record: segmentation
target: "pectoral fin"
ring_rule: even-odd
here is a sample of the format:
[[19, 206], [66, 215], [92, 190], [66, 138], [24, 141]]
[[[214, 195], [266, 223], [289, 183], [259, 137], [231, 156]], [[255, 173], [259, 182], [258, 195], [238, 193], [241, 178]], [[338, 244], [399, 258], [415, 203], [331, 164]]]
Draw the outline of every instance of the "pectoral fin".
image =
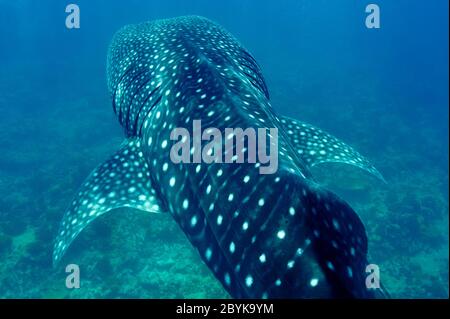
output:
[[53, 255], [53, 263], [56, 264], [61, 258], [71, 243], [84, 228], [97, 217], [111, 210], [121, 207], [129, 207], [149, 212], [158, 213], [164, 211], [162, 204], [157, 197], [150, 178], [150, 171], [140, 148], [140, 142], [135, 139], [125, 141], [117, 152], [93, 171], [83, 184], [64, 215], [56, 240]]
[[333, 136], [312, 125], [293, 119], [283, 116], [280, 120], [287, 132], [292, 144], [296, 150], [301, 159], [310, 167], [314, 166], [321, 163], [333, 162], [349, 164], [365, 170], [385, 182], [384, 178], [376, 168], [364, 157], [351, 147]]

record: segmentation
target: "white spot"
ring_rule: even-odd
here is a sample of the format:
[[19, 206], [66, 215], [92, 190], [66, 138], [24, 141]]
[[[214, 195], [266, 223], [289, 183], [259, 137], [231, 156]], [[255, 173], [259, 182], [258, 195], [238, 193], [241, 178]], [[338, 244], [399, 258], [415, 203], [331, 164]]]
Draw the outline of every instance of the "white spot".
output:
[[225, 283], [228, 285], [230, 285], [231, 281], [230, 275], [227, 273], [225, 273], [224, 278]]
[[295, 211], [294, 207], [290, 207], [289, 209], [289, 213], [292, 217], [293, 216], [295, 215]]
[[244, 231], [248, 229], [249, 225], [248, 222], [244, 222], [242, 226], [242, 228]]
[[182, 206], [183, 204], [183, 209], [186, 209], [184, 210], [188, 209], [189, 205], [189, 203], [188, 199], [186, 199], [184, 200]]
[[197, 221], [197, 216], [194, 216], [192, 217], [190, 222], [192, 227], [194, 227], [197, 223], [198, 219]]
[[278, 230], [277, 237], [280, 239], [284, 239], [286, 235], [285, 231], [284, 230], [280, 230], [279, 232]]
[[209, 248], [207, 248], [205, 252], [205, 256], [208, 261], [211, 259], [212, 255], [212, 250]]
[[245, 283], [247, 287], [251, 287], [253, 283], [253, 279], [251, 275], [248, 275], [245, 279]]
[[223, 220], [223, 216], [219, 214], [217, 217], [217, 224], [220, 225], [222, 224]]
[[335, 219], [333, 219], [332, 223], [333, 221], [333, 227], [337, 230], [339, 230], [340, 227], [338, 221]]
[[231, 242], [229, 246], [229, 249], [231, 253], [234, 253], [235, 251], [235, 246], [234, 242]]
[[266, 257], [264, 253], [259, 256], [259, 260], [261, 263], [265, 263], [266, 261]]
[[171, 177], [169, 181], [169, 185], [172, 187], [175, 185], [176, 181], [175, 177]]
[[327, 262], [327, 266], [330, 270], [334, 271], [335, 269], [333, 264], [329, 261]]
[[351, 267], [347, 267], [347, 273], [350, 278], [354, 277], [353, 276], [353, 272]]
[[312, 278], [310, 281], [310, 286], [312, 287], [316, 287], [318, 284], [319, 280], [316, 278]]
[[260, 198], [262, 199], [259, 199], [258, 204], [261, 208], [264, 204], [265, 203], [264, 198]]

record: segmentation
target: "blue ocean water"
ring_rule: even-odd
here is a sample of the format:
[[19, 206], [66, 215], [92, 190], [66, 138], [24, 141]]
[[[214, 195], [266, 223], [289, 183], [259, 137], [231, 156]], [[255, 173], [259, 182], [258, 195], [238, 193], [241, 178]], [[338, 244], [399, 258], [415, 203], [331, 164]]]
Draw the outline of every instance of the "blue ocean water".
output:
[[190, 14], [202, 15], [219, 23], [239, 39], [260, 64], [268, 85], [273, 106], [277, 112], [318, 126], [347, 142], [369, 158], [387, 179], [386, 185], [355, 169], [336, 164], [315, 168], [314, 172], [320, 182], [347, 200], [363, 220], [368, 234], [370, 259], [380, 267], [381, 280], [394, 298], [448, 298], [448, 164], [448, 1], [442, 0], [374, 0], [380, 7], [381, 29], [367, 29], [365, 23], [367, 2], [359, 0], [287, 0], [282, 2], [249, 0], [212, 1], [205, 0], [129, 1], [73, 0], [81, 9], [81, 28], [69, 30], [65, 25], [67, 1], [0, 0], [0, 239], [0, 298], [228, 298], [227, 294], [203, 263], [170, 216], [150, 215], [124, 209], [102, 216], [85, 230], [74, 243], [64, 260], [64, 264], [77, 263], [82, 270], [82, 289], [66, 289], [64, 267], [51, 268], [53, 241], [65, 209], [89, 172], [117, 149], [123, 138], [123, 133], [114, 115], [106, 84], [106, 53], [113, 34], [126, 24]]

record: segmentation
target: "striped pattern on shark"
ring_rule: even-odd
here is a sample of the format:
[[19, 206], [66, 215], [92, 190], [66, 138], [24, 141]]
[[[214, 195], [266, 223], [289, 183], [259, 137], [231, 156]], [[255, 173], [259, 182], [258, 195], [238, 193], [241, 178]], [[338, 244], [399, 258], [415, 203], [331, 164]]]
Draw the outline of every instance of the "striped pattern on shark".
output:
[[[365, 229], [357, 215], [347, 203], [315, 182], [310, 171], [311, 166], [325, 162], [342, 162], [362, 168], [382, 179], [381, 175], [367, 160], [345, 143], [313, 126], [277, 115], [271, 107], [269, 93], [260, 68], [254, 58], [236, 39], [220, 26], [203, 17], [189, 16], [126, 26], [115, 35], [109, 50], [107, 72], [113, 108], [127, 137], [120, 149], [90, 174], [64, 215], [56, 240], [53, 258], [55, 265], [59, 262], [74, 239], [95, 218], [118, 207], [129, 207], [154, 213], [170, 213], [204, 261], [231, 296], [237, 298], [324, 298], [343, 297], [370, 298], [375, 294], [366, 288], [367, 240]], [[251, 128], [278, 128], [279, 167], [273, 175], [259, 175], [260, 163], [225, 164], [219, 163], [175, 164], [170, 161], [170, 131], [177, 127], [191, 127], [192, 121], [201, 119], [204, 127], [215, 127], [222, 131], [228, 127]]]

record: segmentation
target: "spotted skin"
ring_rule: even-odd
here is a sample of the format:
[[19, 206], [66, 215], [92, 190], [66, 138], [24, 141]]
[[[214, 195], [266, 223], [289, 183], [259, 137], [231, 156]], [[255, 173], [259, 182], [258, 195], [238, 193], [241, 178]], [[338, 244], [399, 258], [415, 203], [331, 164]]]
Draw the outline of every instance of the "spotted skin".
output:
[[[106, 201], [101, 205], [102, 213], [122, 205], [158, 212], [167, 211], [174, 218], [206, 264], [233, 298], [295, 298], [372, 297], [373, 293], [365, 288], [365, 271], [367, 248], [367, 240], [364, 228], [355, 212], [337, 196], [315, 184], [309, 171], [310, 162], [299, 153], [292, 137], [270, 105], [269, 94], [259, 66], [251, 55], [224, 29], [205, 18], [189, 16], [123, 27], [114, 37], [108, 55], [108, 85], [113, 101], [113, 108], [131, 145], [132, 154], [139, 154], [138, 159], [144, 161], [134, 172], [142, 173], [148, 183], [143, 183], [120, 201], [112, 203]], [[276, 173], [262, 176], [259, 171], [261, 164], [244, 163], [240, 164], [205, 163], [175, 164], [170, 159], [170, 149], [174, 142], [169, 139], [172, 128], [181, 127], [191, 129], [193, 120], [202, 119], [202, 127], [215, 127], [223, 132], [226, 127], [255, 128], [279, 128], [279, 164]], [[128, 189], [141, 180], [127, 177], [124, 171], [114, 179], [90, 177], [63, 219], [63, 229], [76, 218], [75, 224], [57, 238], [54, 260], [58, 262], [72, 240], [91, 219], [77, 225], [80, 215], [90, 211], [87, 207], [78, 205], [87, 197], [87, 203], [97, 203], [105, 192], [94, 191], [95, 184], [104, 187], [124, 183], [122, 189]], [[104, 176], [112, 167], [111, 163], [128, 163], [129, 157], [120, 155], [110, 159], [100, 175]], [[135, 195], [146, 195], [144, 203], [136, 200]], [[235, 145], [224, 152], [235, 154], [237, 150]], [[223, 140], [236, 138], [232, 136], [222, 136]], [[209, 141], [202, 141], [202, 148]]]
[[150, 171], [140, 149], [141, 142], [136, 138], [125, 142], [119, 150], [105, 162], [96, 168], [86, 180], [65, 213], [57, 237], [53, 257], [54, 262], [58, 262], [77, 235], [94, 219], [115, 208], [124, 207], [129, 207], [155, 213], [162, 212], [164, 208], [156, 195], [151, 180]]
[[323, 163], [328, 163], [332, 162], [349, 164], [360, 168], [372, 174], [385, 183], [385, 180], [379, 171], [365, 158], [358, 152], [335, 137], [312, 125], [293, 119], [283, 116], [280, 120], [281, 124], [287, 131], [293, 145], [295, 145], [297, 152], [303, 161], [310, 167]]

